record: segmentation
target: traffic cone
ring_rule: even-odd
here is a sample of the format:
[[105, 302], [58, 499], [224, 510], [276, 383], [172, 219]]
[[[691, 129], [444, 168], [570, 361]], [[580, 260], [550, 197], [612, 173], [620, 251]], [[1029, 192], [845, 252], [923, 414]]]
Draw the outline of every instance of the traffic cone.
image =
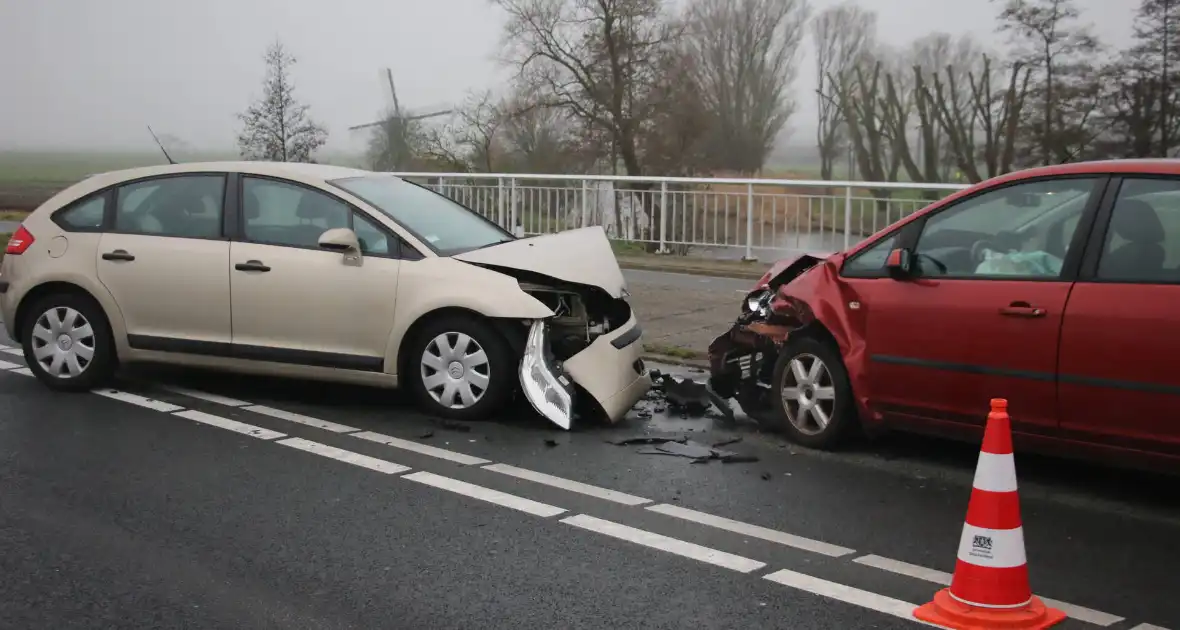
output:
[[994, 629], [1027, 630], [1047, 628], [1063, 621], [1067, 615], [1061, 611], [1047, 607], [1030, 589], [1017, 488], [1010, 423], [1006, 399], [992, 399], [964, 527], [960, 541], [956, 566], [950, 587], [937, 592], [931, 602], [915, 609], [914, 615], [917, 619], [939, 626], [960, 630], [981, 630]]

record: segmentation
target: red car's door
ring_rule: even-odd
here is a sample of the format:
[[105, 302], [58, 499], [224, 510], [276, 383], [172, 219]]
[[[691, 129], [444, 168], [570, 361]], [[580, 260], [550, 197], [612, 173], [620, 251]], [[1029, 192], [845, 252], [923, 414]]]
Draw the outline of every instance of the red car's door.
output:
[[[1008, 398], [1014, 423], [1027, 431], [1057, 427], [1056, 375], [1060, 327], [1088, 227], [1107, 177], [1056, 177], [1019, 181], [963, 198], [925, 217], [900, 239], [914, 254], [918, 272], [904, 280], [852, 280], [866, 318], [867, 385], [870, 407], [896, 422], [947, 422], [983, 425], [991, 397]], [[856, 257], [845, 267], [856, 275]]]
[[1118, 191], [1113, 203], [1101, 210], [1081, 273], [1067, 306], [1061, 341], [1059, 396], [1063, 429], [1068, 436], [1124, 448], [1155, 450], [1180, 456], [1180, 374], [1175, 365], [1180, 353], [1180, 178], [1135, 177], [1117, 179]]

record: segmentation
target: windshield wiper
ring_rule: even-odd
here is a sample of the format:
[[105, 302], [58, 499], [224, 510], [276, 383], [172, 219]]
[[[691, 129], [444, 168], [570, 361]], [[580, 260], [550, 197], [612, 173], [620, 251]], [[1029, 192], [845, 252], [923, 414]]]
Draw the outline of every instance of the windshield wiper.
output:
[[495, 241], [486, 244], [475, 248], [468, 251], [474, 251], [494, 246], [501, 244], [515, 241], [522, 239], [509, 238]]

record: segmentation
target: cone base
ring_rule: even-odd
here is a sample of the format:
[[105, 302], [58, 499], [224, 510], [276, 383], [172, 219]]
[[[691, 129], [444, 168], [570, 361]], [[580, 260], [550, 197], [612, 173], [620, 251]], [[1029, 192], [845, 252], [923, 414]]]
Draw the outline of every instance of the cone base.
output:
[[944, 589], [936, 593], [932, 601], [915, 609], [913, 614], [918, 619], [939, 626], [956, 630], [1038, 630], [1051, 627], [1066, 619], [1065, 613], [1059, 610], [1047, 607], [1040, 599], [1034, 596], [1027, 606], [1014, 609], [997, 609], [977, 607], [961, 603], [950, 596], [949, 589]]

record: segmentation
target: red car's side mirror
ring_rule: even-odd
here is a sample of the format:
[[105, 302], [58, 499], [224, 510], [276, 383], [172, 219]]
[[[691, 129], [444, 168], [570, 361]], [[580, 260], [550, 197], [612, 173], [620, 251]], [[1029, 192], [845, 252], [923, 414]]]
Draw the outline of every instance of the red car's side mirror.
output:
[[898, 248], [891, 251], [888, 256], [885, 263], [885, 267], [891, 277], [898, 278], [902, 278], [909, 277], [912, 272], [912, 263], [913, 259], [912, 254], [908, 249]]

